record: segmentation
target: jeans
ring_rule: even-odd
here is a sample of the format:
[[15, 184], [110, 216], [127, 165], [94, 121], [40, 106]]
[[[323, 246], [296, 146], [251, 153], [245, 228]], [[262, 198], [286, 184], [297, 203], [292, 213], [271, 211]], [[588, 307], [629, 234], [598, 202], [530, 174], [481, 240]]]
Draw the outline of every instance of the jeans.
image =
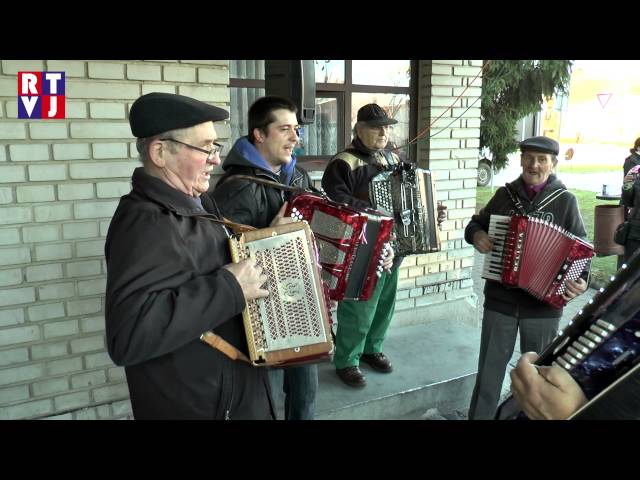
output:
[[[315, 415], [316, 397], [318, 386], [318, 370], [316, 364], [309, 364], [292, 367], [288, 367], [281, 369], [273, 369], [269, 371], [269, 375], [272, 389], [276, 396], [281, 386], [285, 396], [285, 420], [313, 420]], [[284, 381], [281, 380], [283, 373]]]

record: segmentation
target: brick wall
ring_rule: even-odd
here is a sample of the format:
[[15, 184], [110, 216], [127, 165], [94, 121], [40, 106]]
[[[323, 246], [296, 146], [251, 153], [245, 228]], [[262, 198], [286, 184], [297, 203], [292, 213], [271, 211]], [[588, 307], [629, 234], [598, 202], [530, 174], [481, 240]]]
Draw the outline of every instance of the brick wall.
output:
[[[106, 353], [104, 339], [104, 296], [106, 269], [103, 253], [106, 231], [120, 196], [130, 191], [130, 175], [139, 162], [127, 120], [131, 103], [142, 94], [159, 91], [183, 94], [229, 108], [228, 61], [106, 61], [2, 60], [0, 68], [0, 419], [39, 418], [86, 419], [127, 418], [131, 412], [123, 368], [115, 367]], [[401, 267], [395, 326], [424, 320], [429, 317], [445, 320], [464, 314], [465, 301], [472, 297], [471, 268], [474, 250], [462, 242], [463, 228], [474, 210], [480, 109], [478, 103], [445, 131], [419, 144], [419, 162], [434, 171], [439, 198], [450, 208], [442, 233], [443, 250], [437, 253], [407, 257]], [[421, 61], [419, 76], [419, 132], [446, 108], [480, 69], [481, 61]], [[66, 71], [66, 121], [17, 120], [17, 71]], [[430, 134], [438, 132], [463, 112], [479, 95], [480, 78], [444, 117], [436, 122]], [[227, 124], [217, 124], [216, 129], [222, 141], [230, 137]]]
[[[105, 350], [104, 327], [104, 295], [106, 280], [104, 242], [110, 219], [120, 196], [129, 192], [131, 172], [139, 164], [128, 122], [130, 104], [142, 94], [157, 91], [185, 94], [229, 109], [228, 61], [108, 61], [2, 60], [0, 74], [0, 419], [35, 418], [123, 418], [131, 412], [123, 369], [114, 366]], [[17, 75], [17, 71], [66, 71], [66, 120], [17, 120]], [[229, 137], [228, 125], [215, 127], [223, 140]]]

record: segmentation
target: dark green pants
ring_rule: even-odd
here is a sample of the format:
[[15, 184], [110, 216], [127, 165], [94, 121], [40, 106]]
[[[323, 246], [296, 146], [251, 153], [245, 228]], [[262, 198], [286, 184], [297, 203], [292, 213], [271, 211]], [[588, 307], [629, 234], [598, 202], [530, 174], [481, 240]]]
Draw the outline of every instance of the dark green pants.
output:
[[385, 273], [379, 278], [372, 296], [368, 301], [355, 301], [345, 300], [338, 303], [337, 314], [337, 320], [336, 347], [334, 357], [334, 363], [337, 369], [359, 365], [360, 356], [364, 353], [368, 354], [381, 352], [383, 343], [394, 312], [399, 271], [397, 267], [391, 274]]

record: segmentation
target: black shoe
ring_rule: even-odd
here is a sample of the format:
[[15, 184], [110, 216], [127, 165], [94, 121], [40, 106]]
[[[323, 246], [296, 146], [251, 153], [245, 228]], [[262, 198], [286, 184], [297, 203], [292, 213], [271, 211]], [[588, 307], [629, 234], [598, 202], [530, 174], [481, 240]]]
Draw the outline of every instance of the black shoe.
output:
[[351, 366], [341, 369], [336, 369], [336, 372], [339, 378], [346, 384], [351, 387], [358, 388], [362, 388], [366, 386], [366, 378], [362, 374], [358, 366]]
[[366, 354], [361, 354], [360, 360], [366, 363], [376, 370], [383, 373], [389, 373], [393, 371], [393, 368], [388, 358], [381, 352], [380, 353]]

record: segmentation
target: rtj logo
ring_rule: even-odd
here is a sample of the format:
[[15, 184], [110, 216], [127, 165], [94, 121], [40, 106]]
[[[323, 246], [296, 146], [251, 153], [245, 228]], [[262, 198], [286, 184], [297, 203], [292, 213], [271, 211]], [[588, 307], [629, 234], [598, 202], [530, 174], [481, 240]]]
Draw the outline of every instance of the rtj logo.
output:
[[43, 119], [65, 119], [65, 72], [18, 72], [18, 118]]

